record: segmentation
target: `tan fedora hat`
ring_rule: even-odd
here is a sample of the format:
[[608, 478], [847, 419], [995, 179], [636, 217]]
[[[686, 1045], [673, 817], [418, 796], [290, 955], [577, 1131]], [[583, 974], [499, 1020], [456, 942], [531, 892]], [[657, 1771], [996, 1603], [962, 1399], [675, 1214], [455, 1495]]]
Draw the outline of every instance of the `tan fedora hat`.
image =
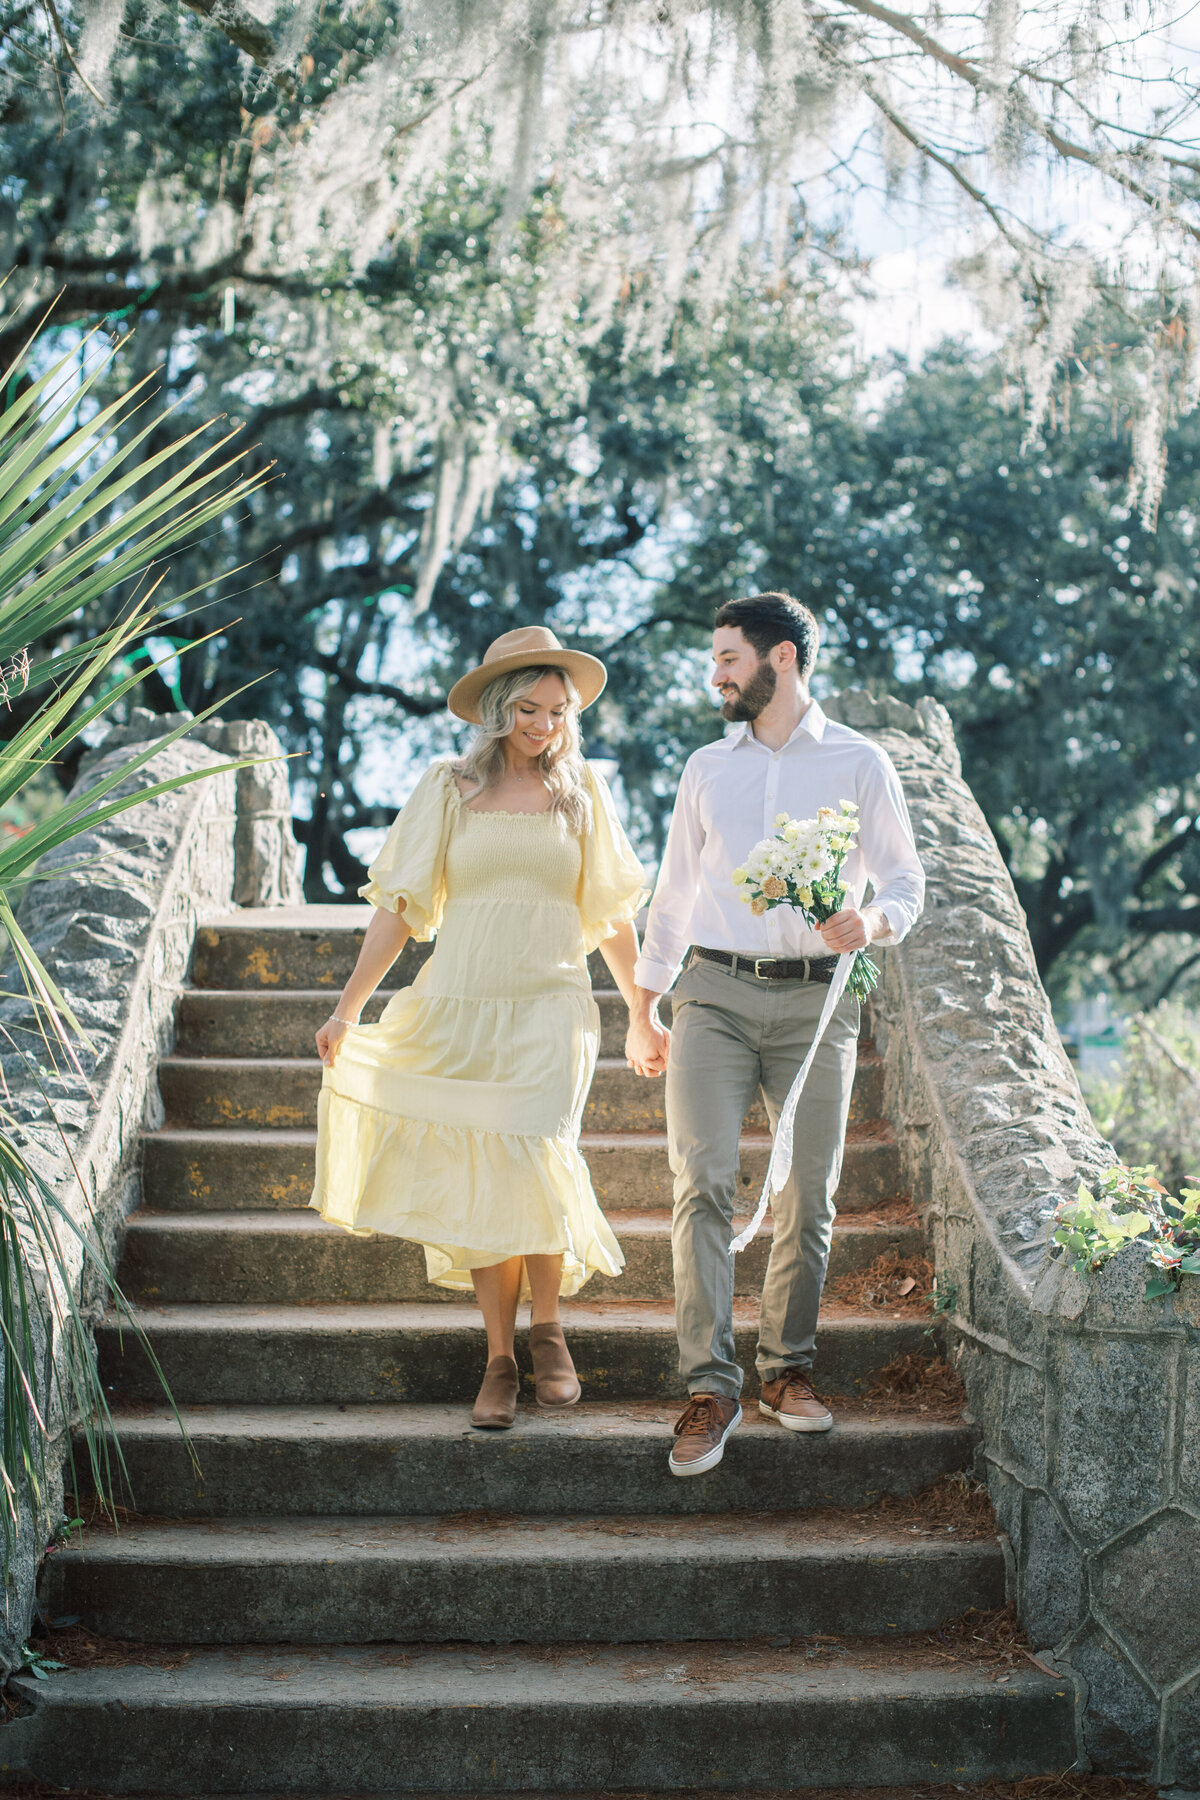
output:
[[541, 625], [508, 631], [492, 642], [486, 651], [481, 664], [464, 675], [452, 686], [447, 703], [452, 713], [469, 722], [480, 723], [479, 702], [485, 688], [498, 677], [520, 668], [542, 666], [561, 668], [570, 674], [580, 695], [581, 706], [586, 708], [598, 698], [606, 683], [607, 672], [602, 662], [589, 654], [564, 648], [551, 630]]

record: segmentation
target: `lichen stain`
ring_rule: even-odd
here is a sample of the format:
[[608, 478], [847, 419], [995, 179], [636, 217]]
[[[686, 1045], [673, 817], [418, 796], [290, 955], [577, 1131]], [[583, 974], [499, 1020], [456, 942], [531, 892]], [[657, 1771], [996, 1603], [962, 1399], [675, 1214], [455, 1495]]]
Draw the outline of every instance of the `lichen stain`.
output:
[[302, 1109], [293, 1106], [281, 1105], [259, 1108], [230, 1096], [220, 1095], [213, 1098], [214, 1110], [220, 1117], [229, 1122], [279, 1128], [295, 1127], [305, 1123], [308, 1116]]
[[260, 986], [277, 986], [282, 978], [280, 970], [274, 965], [272, 952], [266, 945], [254, 945], [247, 954], [247, 967], [249, 972]]

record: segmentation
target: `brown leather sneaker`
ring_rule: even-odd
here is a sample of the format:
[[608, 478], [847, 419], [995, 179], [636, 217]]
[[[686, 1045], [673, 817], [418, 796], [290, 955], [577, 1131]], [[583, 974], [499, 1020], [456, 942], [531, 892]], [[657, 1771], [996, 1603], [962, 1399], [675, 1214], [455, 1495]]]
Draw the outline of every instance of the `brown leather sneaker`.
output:
[[775, 1380], [761, 1382], [760, 1412], [775, 1419], [788, 1430], [799, 1432], [826, 1432], [833, 1426], [833, 1416], [816, 1392], [806, 1372], [798, 1368], [790, 1368]]
[[699, 1475], [716, 1466], [723, 1458], [725, 1439], [741, 1420], [743, 1411], [736, 1400], [713, 1394], [695, 1394], [690, 1399], [674, 1428], [676, 1440], [669, 1459], [670, 1472], [677, 1476]]

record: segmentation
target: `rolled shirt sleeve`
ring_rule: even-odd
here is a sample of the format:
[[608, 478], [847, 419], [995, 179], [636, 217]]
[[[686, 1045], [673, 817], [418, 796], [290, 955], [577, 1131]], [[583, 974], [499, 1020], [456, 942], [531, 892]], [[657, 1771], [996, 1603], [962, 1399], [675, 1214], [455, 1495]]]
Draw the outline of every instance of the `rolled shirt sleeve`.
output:
[[873, 892], [873, 904], [883, 911], [892, 930], [874, 941], [883, 946], [901, 942], [920, 914], [924, 903], [925, 875], [916, 847], [908, 808], [897, 773], [889, 758], [881, 753], [873, 758], [861, 781], [859, 807], [859, 844]]
[[642, 949], [635, 965], [634, 978], [638, 987], [661, 994], [672, 985], [690, 941], [689, 934], [694, 902], [700, 884], [703, 832], [696, 810], [694, 781], [690, 761], [683, 773], [648, 916]]

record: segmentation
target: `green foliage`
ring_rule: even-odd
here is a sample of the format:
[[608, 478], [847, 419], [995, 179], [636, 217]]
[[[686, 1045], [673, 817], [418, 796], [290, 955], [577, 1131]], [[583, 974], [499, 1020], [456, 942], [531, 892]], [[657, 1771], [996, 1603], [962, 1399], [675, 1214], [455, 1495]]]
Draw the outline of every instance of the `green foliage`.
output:
[[26, 1644], [21, 1648], [18, 1672], [31, 1674], [38, 1680], [48, 1679], [51, 1674], [65, 1670], [69, 1666], [64, 1662], [50, 1657], [41, 1651]]
[[1098, 1270], [1132, 1242], [1142, 1242], [1146, 1248], [1147, 1298], [1160, 1297], [1180, 1287], [1183, 1276], [1200, 1275], [1200, 1185], [1186, 1185], [1177, 1198], [1166, 1190], [1152, 1166], [1130, 1167], [1122, 1164], [1107, 1169], [1094, 1190], [1081, 1183], [1075, 1201], [1060, 1204], [1050, 1234], [1051, 1254], [1067, 1258], [1076, 1272], [1086, 1274]]
[[1104, 1074], [1080, 1077], [1084, 1093], [1098, 1127], [1126, 1164], [1156, 1164], [1168, 1186], [1175, 1191], [1200, 1168], [1200, 1016], [1179, 1002], [1169, 1001], [1130, 1018], [1123, 1035], [1121, 1065]]
[[958, 1284], [945, 1278], [935, 1276], [932, 1287], [925, 1297], [931, 1313], [930, 1322], [923, 1335], [934, 1336], [940, 1321], [953, 1315], [957, 1309], [959, 1301], [959, 1289]]
[[[145, 579], [159, 557], [200, 530], [211, 531], [259, 485], [231, 473], [222, 443], [198, 449], [196, 431], [152, 453], [141, 424], [117, 439], [137, 395], [120, 395], [99, 407], [88, 402], [111, 361], [111, 351], [94, 359], [91, 371], [74, 351], [41, 364], [24, 358], [0, 377], [8, 403], [0, 415], [0, 653], [6, 660], [7, 700], [17, 715], [0, 751], [0, 803], [17, 812], [27, 787], [140, 681], [136, 672], [111, 682], [111, 667], [154, 628], [162, 611]], [[92, 1350], [90, 1323], [80, 1299], [81, 1269], [107, 1293], [163, 1379], [152, 1351], [118, 1289], [85, 1188], [61, 1190], [26, 1158], [8, 1083], [15, 1076], [33, 1081], [45, 1096], [36, 1062], [4, 1026], [10, 1050], [0, 1107], [0, 1507], [6, 1568], [24, 1505], [39, 1523], [47, 1492], [46, 1451], [58, 1415], [80, 1425], [92, 1480], [102, 1504], [111, 1504], [115, 1475], [123, 1466]], [[152, 796], [173, 791], [213, 771], [199, 770], [116, 797], [115, 788], [191, 727], [188, 719], [123, 764], [120, 770], [54, 807], [31, 806], [26, 827], [0, 839], [0, 934], [23, 999], [51, 1064], [63, 1060], [82, 1076], [77, 1047], [89, 1041], [18, 923], [13, 899], [44, 855]], [[58, 648], [63, 626], [120, 596], [124, 583], [134, 590], [111, 624]], [[57, 647], [31, 657], [27, 647], [40, 641]], [[31, 1653], [35, 1675], [55, 1665]], [[65, 1140], [62, 1174], [73, 1167]]]

